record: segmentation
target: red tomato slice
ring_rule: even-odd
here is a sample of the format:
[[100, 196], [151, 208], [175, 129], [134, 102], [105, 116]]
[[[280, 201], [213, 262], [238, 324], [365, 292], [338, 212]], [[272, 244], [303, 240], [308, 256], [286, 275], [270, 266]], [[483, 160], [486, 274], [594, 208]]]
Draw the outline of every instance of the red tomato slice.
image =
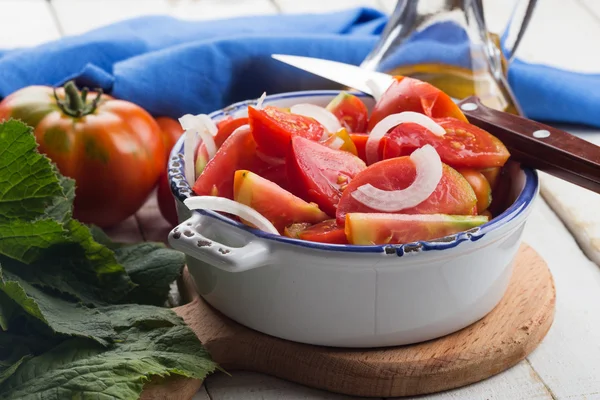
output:
[[495, 167], [493, 168], [489, 168], [481, 170], [480, 171], [485, 177], [489, 183], [493, 191], [494, 187], [495, 188], [497, 180], [499, 176], [501, 171], [501, 167]]
[[249, 123], [249, 119], [246, 117], [244, 117], [233, 119], [229, 116], [228, 119], [221, 121], [217, 125], [218, 131], [214, 138], [217, 148], [221, 146], [230, 135], [238, 128], [244, 125]]
[[445, 215], [441, 214], [417, 215], [378, 213], [347, 213], [345, 223], [345, 232], [350, 243], [356, 245], [403, 244], [423, 240], [430, 240], [461, 232], [482, 225], [488, 221], [488, 216]]
[[448, 95], [434, 86], [426, 82], [413, 78], [401, 76], [394, 76], [395, 79], [376, 104], [373, 109], [368, 124], [368, 131], [371, 131], [376, 124], [384, 118], [389, 115], [406, 111], [410, 111], [422, 113], [432, 118], [453, 117], [466, 122], [468, 121], [460, 109]]
[[315, 141], [319, 140], [325, 132], [325, 128], [313, 118], [294, 114], [273, 106], [267, 106], [261, 110], [249, 106], [248, 111], [249, 121], [255, 141], [260, 149], [269, 156], [284, 157], [288, 149], [291, 138], [297, 136], [306, 138]]
[[[369, 134], [361, 133], [354, 133], [349, 135], [350, 136], [356, 148], [358, 157], [362, 159], [365, 163], [367, 162], [366, 157], [366, 143], [369, 137]], [[385, 143], [387, 140], [387, 136], [385, 136], [380, 140], [379, 149], [379, 159], [382, 159]]]
[[217, 127], [218, 131], [219, 130], [225, 125], [234, 120], [232, 116], [227, 116], [225, 117], [216, 123]]
[[[217, 123], [218, 131], [214, 138], [215, 144], [218, 149], [232, 133], [238, 128], [243, 125], [248, 124], [248, 118], [244, 117], [235, 119], [231, 117], [227, 117]], [[196, 176], [200, 176], [208, 161], [208, 154], [204, 143], [200, 143], [196, 151], [195, 159], [196, 161]]]
[[458, 170], [465, 178], [469, 183], [473, 189], [477, 198], [477, 213], [480, 214], [486, 210], [490, 205], [492, 201], [492, 190], [490, 184], [483, 174], [475, 170], [469, 169], [464, 170]]
[[[193, 191], [198, 195], [212, 195], [233, 199], [233, 184], [235, 171], [242, 169], [251, 171], [261, 175], [266, 172], [271, 172], [275, 170], [280, 170], [284, 167], [278, 166], [274, 166], [270, 164], [258, 157], [256, 151], [257, 147], [250, 130], [240, 130], [228, 137], [211, 160], [206, 165], [204, 169], [197, 179], [193, 187]], [[278, 173], [272, 176], [280, 176], [281, 172]]]
[[291, 145], [286, 160], [288, 176], [292, 192], [305, 200], [317, 203], [322, 210], [333, 217], [336, 213], [336, 208], [343, 190], [353, 178], [357, 174], [366, 167], [364, 162], [352, 154], [344, 151], [329, 148], [317, 142], [312, 141], [299, 136], [294, 136], [291, 141]]
[[[373, 209], [361, 203], [352, 197], [351, 193], [364, 184], [370, 184], [377, 188], [388, 191], [406, 189], [416, 178], [416, 169], [413, 162], [407, 156], [384, 160], [371, 165], [355, 176], [343, 193], [338, 206], [336, 217], [338, 224], [344, 224], [346, 213], [381, 213], [381, 211]], [[444, 163], [442, 177], [435, 190], [426, 200], [414, 207], [396, 212], [402, 214], [433, 214], [472, 215], [476, 214], [477, 199], [473, 190], [464, 177], [455, 170]]]
[[326, 109], [335, 115], [343, 126], [351, 133], [356, 132], [365, 132], [367, 128], [368, 116], [368, 110], [364, 103], [357, 97], [346, 92], [342, 92], [337, 96], [327, 105]]
[[286, 226], [299, 222], [316, 223], [320, 222], [328, 218], [326, 214], [320, 210], [316, 204], [312, 203], [308, 203], [282, 188], [276, 184], [248, 170], [239, 170], [235, 172], [234, 181], [234, 200], [252, 208], [261, 214], [266, 218], [282, 233]]
[[338, 226], [336, 219], [330, 219], [311, 226], [299, 232], [298, 233], [298, 238], [309, 241], [334, 244], [346, 244], [348, 243], [345, 232], [343, 227]]
[[452, 118], [443, 118], [434, 120], [446, 130], [446, 134], [441, 137], [432, 133], [427, 129], [417, 124], [411, 123], [400, 124], [387, 134], [383, 152], [383, 159], [409, 155], [415, 150], [427, 144], [433, 145], [443, 162], [455, 168], [469, 168], [480, 169], [503, 166], [510, 154], [502, 142], [491, 134], [469, 123]]

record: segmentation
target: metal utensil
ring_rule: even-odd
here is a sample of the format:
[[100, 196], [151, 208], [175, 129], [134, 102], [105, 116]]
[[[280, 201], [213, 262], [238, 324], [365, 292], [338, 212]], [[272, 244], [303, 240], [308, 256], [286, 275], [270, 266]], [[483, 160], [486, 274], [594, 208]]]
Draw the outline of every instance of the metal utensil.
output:
[[[600, 147], [562, 130], [522, 117], [489, 108], [482, 104], [476, 96], [463, 99], [458, 104], [470, 123], [489, 132], [501, 140], [510, 151], [512, 159], [526, 165], [598, 193], [600, 193]], [[392, 76], [379, 72], [369, 71], [353, 65], [323, 59], [277, 54], [271, 56], [282, 62], [373, 96], [385, 91], [393, 81]]]

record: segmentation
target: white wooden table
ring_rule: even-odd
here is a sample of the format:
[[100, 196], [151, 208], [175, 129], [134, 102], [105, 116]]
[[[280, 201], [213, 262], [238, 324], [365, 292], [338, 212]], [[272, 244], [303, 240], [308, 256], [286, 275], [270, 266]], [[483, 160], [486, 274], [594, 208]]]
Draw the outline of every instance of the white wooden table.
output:
[[[546, 338], [530, 356], [513, 368], [482, 382], [452, 391], [423, 397], [430, 399], [600, 399], [600, 226], [600, 196], [541, 173], [542, 181], [542, 196], [535, 207], [523, 238], [545, 258], [555, 278], [557, 297], [555, 321]], [[199, 20], [241, 15], [328, 11], [362, 5], [390, 12], [395, 0], [0, 0], [0, 49], [37, 45], [67, 35], [78, 34], [99, 26], [134, 16], [158, 14], [168, 14], [186, 19]], [[539, 6], [518, 54], [525, 61], [538, 62], [582, 72], [600, 73], [600, 54], [597, 43], [600, 33], [600, 0], [539, 0]], [[349, 399], [353, 398], [312, 389], [260, 374], [234, 371], [232, 378], [218, 373], [209, 377], [195, 398], [204, 400], [247, 399]], [[130, 240], [163, 240], [169, 228], [166, 223], [150, 217], [157, 208], [153, 197], [137, 214], [123, 223], [118, 231]], [[498, 32], [513, 2], [504, 0], [484, 0], [490, 30]], [[569, 131], [600, 145], [600, 131], [574, 127], [565, 127]]]

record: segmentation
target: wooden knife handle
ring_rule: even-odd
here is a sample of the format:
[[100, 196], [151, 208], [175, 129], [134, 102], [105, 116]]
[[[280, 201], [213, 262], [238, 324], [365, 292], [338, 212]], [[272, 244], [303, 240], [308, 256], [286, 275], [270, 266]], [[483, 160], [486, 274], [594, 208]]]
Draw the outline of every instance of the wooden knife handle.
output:
[[559, 129], [518, 116], [489, 108], [482, 104], [477, 97], [473, 96], [463, 100], [458, 104], [470, 123], [487, 131], [502, 141], [511, 153], [511, 159], [519, 162], [526, 166], [536, 169], [596, 192], [600, 194], [600, 147]]

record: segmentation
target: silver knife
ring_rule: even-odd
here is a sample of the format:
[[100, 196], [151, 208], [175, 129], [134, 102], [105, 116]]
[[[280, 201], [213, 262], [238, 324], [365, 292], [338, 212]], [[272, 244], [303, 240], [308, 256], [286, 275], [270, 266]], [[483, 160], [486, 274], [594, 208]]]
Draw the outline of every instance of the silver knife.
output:
[[352, 65], [324, 59], [280, 54], [272, 54], [271, 57], [282, 62], [313, 74], [354, 89], [377, 98], [389, 87], [394, 80], [392, 76], [381, 72], [371, 71]]
[[[600, 148], [586, 141], [559, 129], [518, 116], [486, 107], [475, 95], [461, 100], [454, 99], [468, 119], [470, 123], [490, 132], [501, 140], [511, 152], [511, 158], [524, 164], [596, 192], [600, 194]], [[272, 54], [272, 58], [313, 74], [373, 96], [377, 101], [394, 80], [392, 76], [384, 73], [367, 70], [356, 66], [324, 59], [278, 54]]]

